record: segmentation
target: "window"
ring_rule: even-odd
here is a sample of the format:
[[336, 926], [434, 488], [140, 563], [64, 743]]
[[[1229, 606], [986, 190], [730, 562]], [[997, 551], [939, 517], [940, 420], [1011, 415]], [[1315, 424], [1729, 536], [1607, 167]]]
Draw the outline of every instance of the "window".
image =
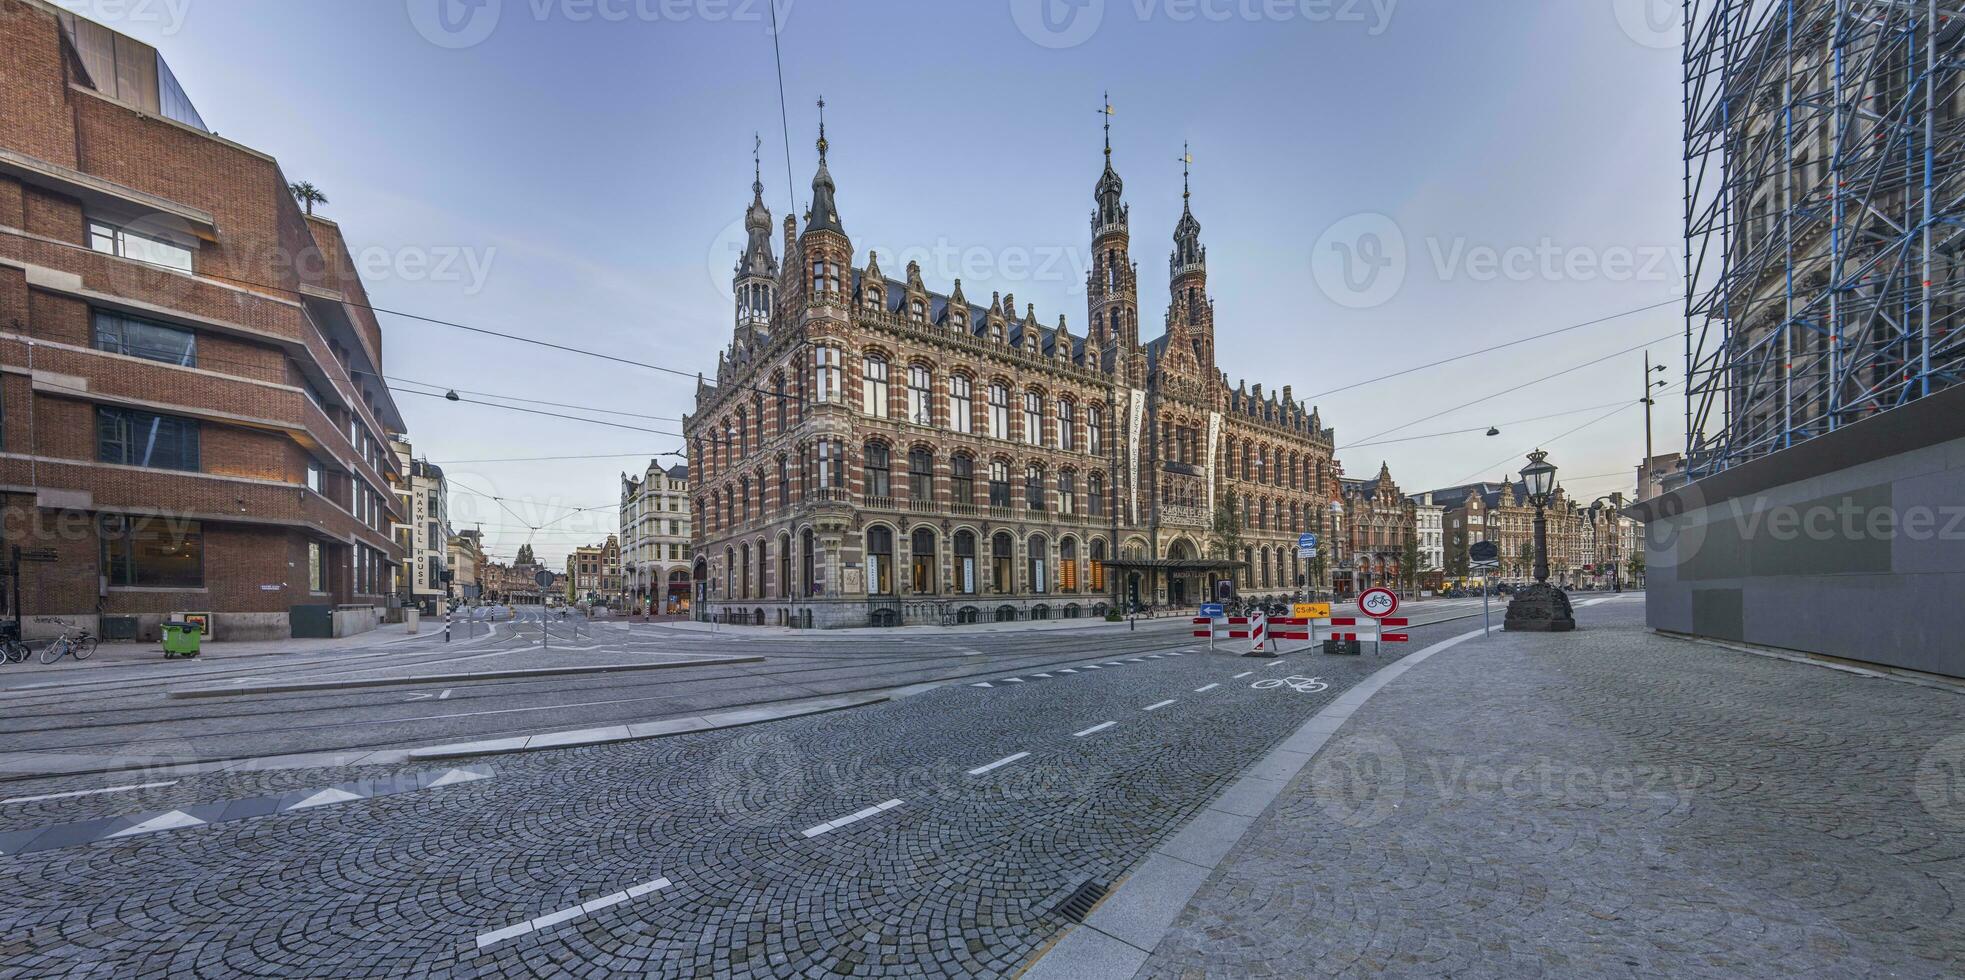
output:
[[[780, 455], [777, 461], [777, 503], [780, 508], [787, 506], [790, 500], [789, 473], [789, 465], [787, 457]], [[677, 534], [676, 521], [669, 521], [670, 534]]]
[[1087, 406], [1086, 419], [1086, 430], [1087, 434], [1086, 451], [1091, 454], [1097, 455], [1102, 453], [1102, 442], [1103, 412], [1099, 406]]
[[801, 567], [801, 580], [808, 593], [816, 594], [817, 590], [815, 573], [816, 565], [814, 531], [807, 529], [802, 532], [800, 557]]
[[1024, 396], [1023, 419], [1024, 440], [1027, 444], [1035, 446], [1043, 445], [1043, 396], [1034, 390], [1026, 392]]
[[320, 463], [310, 458], [306, 463], [305, 480], [305, 486], [317, 493], [324, 494], [324, 470]]
[[976, 594], [976, 543], [974, 533], [966, 529], [956, 532], [954, 539], [954, 552], [957, 579], [956, 588], [961, 594]]
[[1044, 470], [1039, 464], [1029, 464], [1026, 468], [1025, 488], [1026, 492], [1026, 508], [1037, 513], [1045, 510], [1044, 489]]
[[1074, 538], [1066, 538], [1060, 544], [1059, 581], [1061, 591], [1071, 593], [1078, 591], [1077, 544]]
[[893, 591], [892, 571], [893, 567], [893, 531], [885, 526], [876, 525], [868, 529], [866, 538], [867, 544], [867, 570], [868, 578], [867, 589], [870, 594], [890, 595]]
[[1058, 513], [1065, 515], [1075, 514], [1076, 477], [1074, 472], [1068, 470], [1060, 471], [1058, 479]]
[[969, 377], [961, 375], [952, 375], [949, 380], [950, 410], [949, 420], [951, 429], [956, 432], [967, 434], [973, 433], [973, 381]]
[[933, 502], [933, 454], [925, 448], [916, 448], [909, 452], [909, 497], [915, 503], [928, 504]]
[[94, 342], [96, 349], [184, 366], [196, 366], [196, 338], [193, 332], [180, 328], [96, 310], [93, 314]]
[[193, 251], [184, 245], [161, 236], [111, 224], [101, 220], [90, 220], [90, 242], [92, 250], [189, 273], [193, 271]]
[[1075, 437], [1076, 409], [1074, 403], [1068, 399], [1059, 401], [1058, 410], [1058, 447], [1069, 452], [1075, 450], [1077, 441]]
[[925, 426], [932, 425], [932, 390], [930, 369], [923, 365], [911, 365], [908, 370], [907, 413], [909, 422]]
[[781, 434], [788, 430], [788, 400], [785, 378], [780, 375], [775, 378], [774, 390], [777, 433]]
[[996, 439], [1008, 439], [1009, 395], [1007, 386], [1000, 384], [992, 384], [989, 389], [988, 437]]
[[1008, 594], [1011, 590], [1014, 554], [1014, 540], [1008, 532], [1000, 532], [992, 537], [992, 587], [995, 594]]
[[887, 497], [891, 495], [889, 449], [884, 443], [872, 442], [865, 445], [864, 466], [864, 493], [870, 497]]
[[1093, 592], [1104, 592], [1106, 588], [1105, 577], [1105, 545], [1103, 540], [1093, 540], [1089, 548], [1089, 561], [1090, 587]]
[[889, 368], [885, 358], [875, 355], [868, 355], [863, 362], [862, 410], [865, 414], [884, 419], [889, 416]]
[[952, 502], [959, 505], [970, 505], [974, 504], [973, 481], [973, 458], [965, 454], [958, 454], [952, 458], [951, 484], [951, 494]]
[[990, 462], [989, 471], [988, 490], [990, 507], [1010, 508], [1009, 464], [1000, 460]]
[[134, 410], [102, 407], [97, 410], [98, 458], [101, 462], [136, 466], [195, 471], [200, 468], [199, 425], [197, 421]]
[[822, 439], [817, 442], [817, 470], [819, 486], [823, 488], [832, 488], [843, 487], [845, 483], [843, 442], [835, 439]]
[[1041, 593], [1048, 591], [1047, 570], [1047, 559], [1048, 545], [1046, 539], [1041, 535], [1032, 535], [1028, 540], [1027, 567], [1030, 592]]
[[102, 566], [111, 587], [203, 589], [203, 567], [202, 526], [200, 522], [178, 522], [146, 517], [129, 518], [111, 517], [104, 524]]
[[310, 592], [320, 593], [325, 591], [326, 572], [325, 551], [319, 542], [309, 541], [307, 547], [307, 560]]
[[841, 367], [841, 353], [837, 348], [821, 346], [813, 349], [815, 389], [814, 400], [821, 403], [837, 403], [843, 399]]
[[1088, 475], [1087, 484], [1087, 511], [1089, 515], [1095, 517], [1102, 516], [1104, 511], [1104, 479], [1102, 474], [1095, 472]]
[[936, 590], [935, 555], [935, 539], [933, 530], [923, 527], [912, 532], [910, 565], [911, 571], [911, 591], [917, 594], [933, 594]]

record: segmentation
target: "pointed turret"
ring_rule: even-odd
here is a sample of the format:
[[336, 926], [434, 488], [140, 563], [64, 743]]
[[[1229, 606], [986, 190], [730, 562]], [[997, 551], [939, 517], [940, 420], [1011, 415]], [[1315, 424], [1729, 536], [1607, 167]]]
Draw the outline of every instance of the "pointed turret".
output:
[[1200, 241], [1200, 225], [1191, 210], [1190, 168], [1193, 156], [1185, 143], [1183, 149], [1183, 213], [1174, 232], [1174, 247], [1170, 256], [1170, 307], [1190, 325], [1198, 357], [1205, 366], [1214, 363], [1214, 328], [1211, 303], [1206, 294], [1205, 248]]
[[813, 198], [805, 219], [805, 228], [799, 240], [800, 260], [808, 305], [827, 303], [851, 305], [851, 244], [840, 221], [834, 197], [834, 184], [828, 168], [827, 156], [829, 148], [823, 117], [824, 99], [818, 102], [820, 113], [819, 134], [816, 144], [819, 156], [818, 167], [812, 182]]
[[1104, 169], [1095, 186], [1095, 209], [1092, 216], [1092, 263], [1087, 282], [1088, 313], [1087, 350], [1098, 350], [1101, 368], [1109, 372], [1120, 370], [1125, 355], [1139, 346], [1136, 271], [1129, 256], [1128, 207], [1122, 200], [1123, 183], [1113, 166], [1109, 124], [1114, 111], [1108, 96], [1101, 110], [1104, 124]]
[[745, 220], [747, 244], [735, 267], [733, 278], [733, 293], [736, 303], [736, 324], [739, 344], [756, 342], [769, 334], [778, 285], [779, 268], [771, 243], [772, 215], [762, 199], [761, 164], [758, 151], [762, 143], [754, 136], [754, 162], [753, 199], [746, 211]]

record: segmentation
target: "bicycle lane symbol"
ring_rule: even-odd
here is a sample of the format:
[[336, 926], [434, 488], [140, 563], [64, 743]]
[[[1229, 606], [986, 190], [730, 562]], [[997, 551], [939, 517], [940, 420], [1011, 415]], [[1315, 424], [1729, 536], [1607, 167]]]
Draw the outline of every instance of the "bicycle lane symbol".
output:
[[1269, 678], [1252, 682], [1251, 687], [1258, 690], [1265, 690], [1286, 687], [1297, 693], [1309, 694], [1322, 692], [1329, 688], [1329, 684], [1320, 678], [1314, 677], [1291, 676], [1282, 678]]

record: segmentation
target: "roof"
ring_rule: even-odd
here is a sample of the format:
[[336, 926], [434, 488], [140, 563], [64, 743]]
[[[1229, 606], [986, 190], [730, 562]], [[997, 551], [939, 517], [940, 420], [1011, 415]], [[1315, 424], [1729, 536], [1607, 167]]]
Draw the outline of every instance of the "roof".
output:
[[[942, 327], [950, 327], [950, 309], [956, 304], [950, 296], [924, 288], [927, 299], [925, 314], [929, 322]], [[890, 313], [903, 313], [910, 288], [906, 282], [882, 275], [883, 307]], [[989, 308], [965, 301], [959, 305], [966, 313], [966, 328], [971, 337], [987, 336]], [[1023, 320], [1013, 315], [1005, 315], [1006, 343], [1014, 347], [1021, 347], [1023, 339]], [[1047, 357], [1056, 355], [1057, 330], [1039, 325], [1039, 349]], [[1070, 356], [1074, 363], [1081, 363], [1085, 355], [1087, 337], [1071, 336]], [[852, 278], [852, 291], [855, 298], [863, 296], [864, 270], [855, 269]]]

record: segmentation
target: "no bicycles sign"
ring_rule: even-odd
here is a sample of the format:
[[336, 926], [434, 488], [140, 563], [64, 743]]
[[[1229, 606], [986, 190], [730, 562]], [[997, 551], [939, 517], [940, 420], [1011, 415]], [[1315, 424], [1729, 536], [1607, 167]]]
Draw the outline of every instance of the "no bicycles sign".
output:
[[1397, 595], [1388, 589], [1374, 587], [1361, 593], [1358, 600], [1359, 609], [1368, 616], [1381, 619], [1389, 616], [1397, 610], [1399, 603]]

